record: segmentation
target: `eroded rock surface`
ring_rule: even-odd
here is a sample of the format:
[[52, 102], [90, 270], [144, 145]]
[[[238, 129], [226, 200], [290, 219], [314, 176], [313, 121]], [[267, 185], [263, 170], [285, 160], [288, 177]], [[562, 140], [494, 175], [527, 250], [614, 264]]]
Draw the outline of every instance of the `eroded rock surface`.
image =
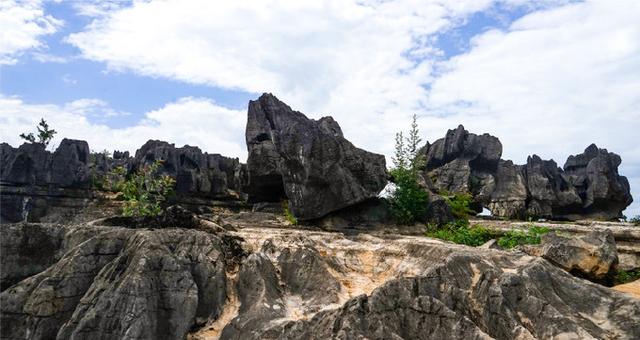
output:
[[512, 162], [501, 159], [502, 145], [498, 139], [487, 134], [477, 135], [467, 132], [461, 124], [454, 130], [449, 130], [445, 137], [423, 147], [421, 151], [426, 160], [426, 164], [423, 175], [427, 188], [436, 193], [442, 191], [465, 193], [472, 193], [479, 212], [483, 206], [487, 208], [496, 216], [515, 218], [523, 218], [530, 216], [573, 220], [582, 218], [611, 219], [621, 217], [621, 213], [632, 201], [628, 180], [617, 171], [621, 161], [619, 156], [592, 144], [582, 154], [570, 156], [562, 169], [552, 160], [543, 160], [536, 155], [528, 157], [526, 165], [516, 165]]
[[[13, 270], [18, 282], [0, 293], [2, 339], [100, 338], [115, 339], [321, 339], [333, 338], [436, 339], [448, 338], [497, 339], [596, 338], [634, 339], [640, 337], [640, 299], [573, 276], [544, 259], [519, 253], [455, 245], [420, 236], [358, 233], [352, 235], [277, 227], [234, 227], [237, 231], [211, 233], [192, 229], [135, 229], [103, 226], [96, 222], [72, 227], [35, 225], [10, 225], [12, 240], [18, 240], [35, 227], [43, 228], [42, 235], [51, 235], [51, 262], [38, 261], [34, 249], [49, 239], [41, 235], [26, 239], [23, 261], [33, 260], [38, 265], [28, 273]], [[12, 243], [2, 242], [2, 253], [13, 249]]]
[[308, 118], [302, 113], [295, 111], [271, 94], [264, 94], [257, 100], [249, 103], [246, 139], [249, 154], [247, 163], [248, 175], [247, 189], [250, 201], [277, 201], [288, 198], [290, 209], [296, 217], [303, 220], [319, 218], [329, 213], [376, 197], [387, 183], [387, 174], [384, 156], [368, 152], [356, 147], [343, 137], [340, 127], [331, 117], [325, 117], [317, 121]]
[[[217, 236], [200, 231], [179, 229], [139, 230], [117, 227], [79, 226], [73, 228], [61, 227], [62, 241], [68, 251], [48, 268], [4, 290], [0, 295], [3, 339], [59, 339], [82, 338], [144, 339], [183, 339], [190, 327], [218, 317], [226, 299], [225, 248], [223, 241]], [[31, 257], [41, 257], [37, 251], [31, 251]], [[26, 226], [20, 225], [24, 233], [31, 232]], [[3, 253], [8, 250], [3, 242]]]
[[593, 281], [612, 285], [618, 262], [618, 254], [613, 234], [609, 229], [605, 231], [594, 231], [586, 235], [579, 237], [566, 237], [558, 236], [554, 231], [541, 236], [541, 244], [537, 246], [524, 246], [522, 249], [530, 255], [543, 257], [552, 263], [569, 272], [577, 276], [586, 278]]

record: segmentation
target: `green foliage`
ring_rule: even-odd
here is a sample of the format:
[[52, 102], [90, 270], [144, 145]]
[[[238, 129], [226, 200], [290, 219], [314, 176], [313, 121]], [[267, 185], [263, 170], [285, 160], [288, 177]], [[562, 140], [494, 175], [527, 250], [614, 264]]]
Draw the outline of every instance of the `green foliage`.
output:
[[417, 124], [417, 117], [414, 115], [409, 133], [406, 139], [402, 132], [396, 133], [395, 144], [395, 153], [393, 158], [394, 168], [389, 171], [396, 187], [389, 199], [392, 213], [397, 222], [403, 224], [411, 224], [425, 215], [427, 207], [428, 197], [427, 192], [422, 189], [418, 183], [418, 172], [424, 165], [423, 157], [419, 153], [419, 145], [421, 141]]
[[488, 241], [497, 237], [498, 233], [480, 226], [470, 227], [468, 221], [464, 220], [458, 220], [437, 228], [429, 228], [426, 235], [430, 237], [436, 238], [460, 244], [464, 244], [470, 246], [480, 246]]
[[505, 235], [498, 239], [498, 243], [502, 248], [506, 249], [510, 249], [515, 247], [519, 245], [530, 244], [540, 244], [541, 240], [541, 235], [552, 231], [548, 228], [544, 227], [538, 227], [531, 225], [527, 231], [516, 230], [512, 230], [506, 233]]
[[37, 136], [34, 136], [34, 133], [27, 133], [29, 134], [21, 133], [19, 137], [31, 143], [37, 143], [45, 145], [45, 147], [49, 145], [50, 141], [52, 140], [54, 136], [57, 132], [53, 129], [49, 129], [48, 123], [42, 118], [38, 125], [36, 126], [37, 130]]
[[640, 215], [636, 215], [636, 216], [630, 219], [629, 218], [629, 222], [633, 223], [636, 226], [640, 226]]
[[451, 209], [452, 214], [456, 220], [468, 220], [470, 215], [475, 215], [475, 211], [473, 211], [470, 207], [472, 200], [471, 194], [467, 193], [457, 193], [453, 194], [446, 193], [442, 193], [443, 196]]
[[284, 201], [283, 202], [283, 206], [284, 216], [288, 222], [289, 222], [293, 225], [297, 225], [298, 223], [297, 219], [290, 210], [289, 208], [288, 201], [286, 200]]
[[126, 171], [123, 167], [119, 167], [111, 171], [106, 177], [112, 191], [121, 193], [125, 203], [123, 209], [123, 216], [157, 216], [161, 214], [162, 210], [162, 205], [173, 192], [173, 188], [175, 184], [175, 179], [167, 175], [158, 175], [158, 170], [163, 161], [157, 161], [152, 164], [144, 167], [126, 178]]
[[631, 282], [638, 280], [640, 280], [640, 269], [633, 269], [635, 270], [624, 271], [620, 270], [616, 272], [615, 283], [616, 285], [621, 284], [623, 284]]
[[540, 236], [550, 231], [548, 228], [542, 227], [531, 226], [526, 232], [518, 230], [511, 230], [501, 237], [499, 232], [480, 226], [470, 227], [468, 221], [461, 219], [439, 227], [428, 227], [427, 236], [470, 246], [479, 246], [492, 239], [497, 239], [500, 246], [505, 249], [510, 249], [518, 245], [529, 244], [540, 244], [541, 240]]

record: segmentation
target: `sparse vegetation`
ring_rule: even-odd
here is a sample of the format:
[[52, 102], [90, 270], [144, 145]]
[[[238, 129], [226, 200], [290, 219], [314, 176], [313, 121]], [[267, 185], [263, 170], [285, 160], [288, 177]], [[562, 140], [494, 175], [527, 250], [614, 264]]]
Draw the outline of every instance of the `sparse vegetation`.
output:
[[444, 240], [460, 244], [464, 244], [470, 246], [479, 246], [492, 239], [497, 237], [498, 233], [483, 227], [482, 226], [470, 227], [468, 221], [463, 219], [458, 220], [436, 228], [428, 228], [427, 236]]
[[403, 224], [411, 224], [420, 219], [426, 212], [428, 199], [428, 194], [418, 183], [418, 172], [424, 163], [423, 157], [419, 153], [418, 147], [421, 141], [416, 121], [417, 117], [414, 114], [408, 137], [404, 137], [402, 132], [396, 133], [395, 146], [395, 154], [393, 158], [394, 167], [390, 172], [396, 187], [389, 199], [391, 206], [392, 213], [397, 222]]
[[36, 126], [37, 132], [37, 136], [32, 133], [20, 133], [19, 137], [31, 143], [36, 143], [43, 144], [46, 148], [57, 132], [49, 127], [48, 123], [42, 118], [38, 125]]
[[640, 215], [636, 215], [636, 216], [630, 219], [629, 218], [629, 222], [633, 223], [636, 226], [640, 226]]
[[502, 248], [506, 249], [510, 249], [515, 247], [519, 245], [530, 244], [540, 244], [542, 235], [551, 231], [549, 228], [543, 227], [539, 227], [531, 225], [526, 232], [521, 230], [512, 230], [508, 232], [504, 235], [498, 239], [498, 243]]
[[287, 200], [286, 200], [281, 204], [283, 204], [283, 208], [284, 216], [287, 221], [293, 225], [297, 225], [298, 223], [297, 219], [290, 210], [289, 205]]
[[633, 269], [635, 270], [624, 271], [620, 270], [616, 272], [615, 283], [616, 285], [621, 284], [623, 284], [631, 282], [638, 280], [640, 280], [640, 269]]
[[126, 178], [126, 170], [120, 166], [109, 173], [107, 177], [107, 181], [112, 191], [121, 193], [125, 203], [123, 209], [123, 216], [159, 216], [162, 212], [162, 205], [173, 192], [173, 188], [175, 184], [175, 179], [167, 175], [158, 175], [158, 170], [163, 161], [157, 161], [152, 164], [144, 167]]

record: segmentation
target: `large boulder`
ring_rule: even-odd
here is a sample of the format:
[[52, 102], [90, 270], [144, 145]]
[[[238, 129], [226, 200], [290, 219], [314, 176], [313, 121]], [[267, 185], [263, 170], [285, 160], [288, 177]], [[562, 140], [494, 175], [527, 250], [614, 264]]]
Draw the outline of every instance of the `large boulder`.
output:
[[477, 135], [468, 132], [460, 126], [454, 130], [449, 130], [445, 137], [425, 146], [420, 150], [426, 161], [422, 177], [428, 179], [429, 189], [436, 192], [446, 191], [472, 194], [476, 210], [486, 206], [496, 216], [514, 218], [540, 217], [572, 220], [584, 218], [590, 218], [610, 220], [622, 217], [621, 213], [632, 201], [629, 184], [626, 178], [617, 174], [621, 160], [619, 156], [593, 145], [589, 146], [583, 154], [569, 157], [563, 169], [558, 167], [555, 161], [542, 159], [536, 155], [528, 157], [526, 165], [517, 165], [512, 162], [500, 159], [502, 147], [498, 139], [487, 134]]
[[387, 183], [387, 174], [384, 156], [368, 152], [356, 147], [343, 137], [340, 127], [331, 117], [325, 117], [317, 121], [308, 118], [302, 113], [295, 111], [271, 94], [264, 94], [258, 99], [249, 103], [246, 137], [249, 156], [247, 161], [248, 179], [247, 189], [250, 202], [288, 200], [290, 209], [297, 218], [304, 220], [319, 218], [329, 213], [358, 203], [377, 196]]
[[630, 186], [626, 177], [619, 175], [618, 168], [621, 163], [621, 159], [619, 155], [609, 152], [605, 149], [599, 149], [595, 144], [591, 144], [583, 153], [568, 158], [564, 166], [564, 170], [570, 183], [576, 188], [577, 193], [582, 199], [581, 215], [587, 215], [592, 218], [605, 219], [610, 219], [622, 217], [621, 213], [633, 200], [630, 191]]
[[559, 236], [552, 232], [542, 235], [541, 240], [541, 244], [537, 246], [523, 246], [522, 249], [530, 255], [539, 256], [546, 259], [555, 265], [571, 273], [576, 276], [588, 279], [595, 282], [611, 285], [614, 279], [618, 262], [618, 255], [614, 237], [611, 231], [607, 229], [606, 231], [594, 231], [581, 237], [571, 238]]

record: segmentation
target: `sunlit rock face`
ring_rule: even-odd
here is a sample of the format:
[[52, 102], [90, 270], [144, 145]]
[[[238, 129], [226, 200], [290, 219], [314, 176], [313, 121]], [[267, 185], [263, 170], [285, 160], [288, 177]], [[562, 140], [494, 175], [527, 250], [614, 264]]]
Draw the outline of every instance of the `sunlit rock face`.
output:
[[498, 139], [487, 134], [477, 135], [468, 132], [461, 126], [455, 129], [448, 131], [445, 137], [423, 147], [421, 153], [426, 161], [423, 175], [430, 190], [437, 193], [442, 191], [473, 194], [478, 212], [483, 207], [489, 208], [494, 216], [514, 218], [539, 217], [574, 220], [587, 218], [608, 220], [622, 217], [621, 213], [632, 201], [628, 179], [619, 175], [618, 170], [621, 160], [619, 156], [592, 144], [581, 154], [569, 157], [562, 169], [552, 160], [543, 160], [536, 155], [528, 157], [526, 165], [517, 165], [501, 159], [502, 145]]
[[[14, 251], [20, 258], [2, 256], [4, 288], [0, 296], [3, 339], [63, 339], [110, 334], [115, 338], [162, 339], [279, 339], [372, 338], [412, 339], [475, 338], [483, 339], [546, 338], [558, 337], [634, 339], [640, 337], [640, 301], [630, 296], [575, 277], [542, 258], [516, 253], [454, 245], [423, 237], [380, 234], [360, 234], [349, 236], [340, 233], [290, 229], [279, 227], [247, 226], [239, 220], [226, 231], [213, 222], [202, 220], [199, 229], [133, 229], [126, 226], [106, 226], [100, 221], [68, 227], [32, 224], [7, 225], [2, 230], [2, 252]], [[29, 268], [7, 265], [7, 260], [34, 263]], [[30, 241], [23, 243], [15, 241], [26, 238]]]
[[251, 202], [288, 200], [291, 210], [297, 218], [304, 220], [319, 218], [329, 213], [376, 197], [387, 183], [387, 173], [384, 156], [368, 152], [356, 147], [343, 137], [340, 127], [330, 116], [316, 121], [308, 118], [302, 113], [295, 111], [271, 94], [264, 94], [258, 99], [249, 103], [246, 139], [249, 154], [247, 163], [248, 179], [247, 191]]

